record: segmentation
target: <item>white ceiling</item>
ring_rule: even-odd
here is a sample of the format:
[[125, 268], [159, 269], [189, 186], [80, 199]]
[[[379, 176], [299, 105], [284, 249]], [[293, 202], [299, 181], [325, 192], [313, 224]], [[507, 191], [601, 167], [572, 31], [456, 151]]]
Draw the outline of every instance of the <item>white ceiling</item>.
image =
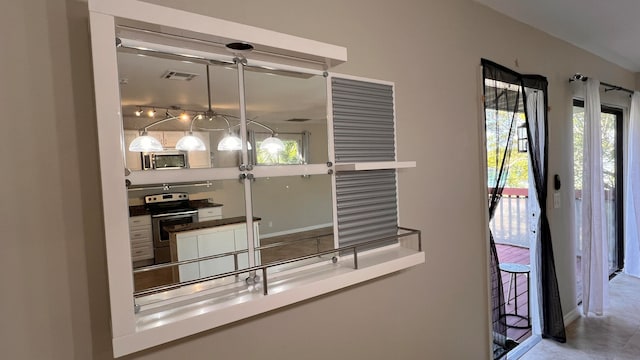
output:
[[[128, 49], [119, 48], [118, 57], [118, 66], [122, 109], [126, 128], [138, 128], [165, 116], [165, 110], [176, 116], [184, 110], [192, 116], [208, 109], [207, 66], [187, 58], [178, 59], [173, 57], [151, 56], [153, 52], [143, 56]], [[323, 76], [298, 73], [291, 71], [266, 70], [255, 66], [246, 66], [244, 79], [246, 102], [246, 117], [273, 126], [286, 123], [292, 119], [309, 119], [312, 123], [326, 121], [326, 80]], [[239, 118], [238, 74], [235, 65], [214, 64], [209, 65], [210, 76], [211, 104], [213, 111], [234, 118]], [[167, 79], [162, 76], [169, 71], [193, 74], [194, 78], [188, 81]], [[147, 116], [135, 117], [134, 114], [137, 109], [148, 110], [153, 109], [157, 110], [156, 117], [152, 119]]]
[[508, 16], [575, 45], [631, 71], [640, 72], [640, 1], [635, 0], [489, 0], [475, 0]]

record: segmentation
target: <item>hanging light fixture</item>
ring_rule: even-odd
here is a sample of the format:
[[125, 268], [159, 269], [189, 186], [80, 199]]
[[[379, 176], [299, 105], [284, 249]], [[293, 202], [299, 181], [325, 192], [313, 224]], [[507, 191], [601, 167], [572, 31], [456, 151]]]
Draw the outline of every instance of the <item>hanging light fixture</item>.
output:
[[[208, 103], [208, 110], [201, 114], [195, 114], [192, 116], [188, 133], [184, 137], [180, 138], [176, 144], [176, 149], [183, 151], [206, 151], [207, 147], [201, 139], [193, 134], [194, 123], [198, 120], [207, 119], [211, 120], [216, 117], [220, 117], [226, 122], [227, 128], [227, 133], [220, 141], [217, 146], [217, 151], [237, 151], [242, 150], [242, 141], [240, 137], [232, 131], [232, 127], [229, 120], [226, 115], [215, 112], [212, 108], [209, 69], [209, 65], [206, 65], [207, 79]], [[189, 116], [185, 110], [178, 116], [171, 115], [167, 109], [165, 112], [165, 118], [158, 120], [144, 127], [139, 130], [140, 136], [134, 139], [129, 146], [129, 151], [144, 152], [155, 152], [163, 150], [162, 143], [146, 133], [149, 128], [164, 122], [177, 119], [187, 120]], [[271, 136], [262, 141], [259, 149], [274, 154], [284, 151], [285, 147], [284, 143], [278, 138], [276, 132], [271, 127], [254, 120], [247, 120], [247, 124], [253, 124], [261, 126], [271, 132]], [[150, 108], [147, 113], [149, 117], [154, 117], [156, 113], [156, 108]], [[198, 128], [205, 131], [224, 130], [220, 129]], [[247, 149], [252, 151], [252, 145], [247, 140]], [[138, 107], [137, 116], [142, 113], [142, 107]]]
[[206, 151], [206, 146], [202, 140], [190, 133], [177, 141], [176, 145], [176, 149], [184, 151]]
[[187, 135], [179, 139], [176, 145], [176, 149], [184, 151], [207, 151], [206, 146], [200, 138], [193, 135], [193, 125], [197, 118], [197, 116], [192, 118], [189, 131]]
[[[171, 115], [167, 110], [165, 118], [158, 120], [138, 130], [140, 135], [133, 140], [129, 146], [129, 151], [138, 152], [155, 152], [162, 151], [163, 147], [160, 141], [149, 135], [147, 132], [149, 128], [162, 123], [172, 120], [178, 119], [178, 117]], [[155, 109], [153, 109], [153, 110], [155, 114]]]
[[517, 127], [517, 144], [518, 152], [524, 153], [527, 152], [528, 148], [527, 128], [526, 123], [524, 123]]
[[[231, 131], [230, 126], [228, 126], [228, 131], [226, 135], [220, 140], [217, 146], [217, 151], [237, 151], [242, 150], [242, 141], [239, 136]], [[247, 149], [252, 150], [251, 143], [247, 141]], [[228, 121], [225, 116], [221, 116], [227, 123], [229, 125]]]
[[[204, 114], [194, 117], [194, 119], [207, 119], [211, 122], [216, 117], [221, 117], [226, 122], [227, 128], [227, 133], [220, 141], [217, 146], [217, 151], [237, 151], [242, 149], [242, 142], [240, 138], [231, 131], [231, 126], [227, 116], [216, 112], [212, 109], [211, 98], [210, 73], [209, 65], [206, 65], [207, 98], [208, 100], [208, 110]], [[248, 150], [252, 150], [251, 144], [247, 141]]]
[[129, 151], [138, 152], [149, 152], [162, 151], [163, 149], [162, 145], [160, 141], [151, 136], [149, 136], [145, 130], [141, 134], [141, 135], [137, 137], [133, 140], [129, 146]]
[[280, 152], [284, 151], [285, 147], [284, 143], [280, 139], [275, 136], [277, 134], [272, 134], [272, 135], [261, 142], [260, 147], [261, 150], [269, 152], [271, 154], [276, 154]]
[[240, 138], [236, 135], [230, 132], [225, 135], [218, 144], [217, 150], [222, 151], [236, 151], [242, 149], [242, 142]]

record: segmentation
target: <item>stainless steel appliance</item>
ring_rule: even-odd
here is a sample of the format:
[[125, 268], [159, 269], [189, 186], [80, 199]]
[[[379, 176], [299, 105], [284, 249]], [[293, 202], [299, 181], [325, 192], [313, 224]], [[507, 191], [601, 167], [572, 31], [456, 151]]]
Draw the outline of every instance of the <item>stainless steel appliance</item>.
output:
[[157, 264], [171, 262], [170, 243], [169, 234], [164, 229], [165, 226], [194, 223], [198, 221], [198, 213], [197, 209], [189, 207], [189, 197], [188, 193], [165, 193], [145, 196], [145, 203], [151, 215], [152, 223], [152, 234], [154, 249], [154, 262]]
[[173, 169], [188, 168], [188, 156], [187, 152], [181, 151], [162, 151], [164, 152], [150, 153], [142, 153], [142, 166], [143, 170], [157, 169], [155, 170], [164, 169]]

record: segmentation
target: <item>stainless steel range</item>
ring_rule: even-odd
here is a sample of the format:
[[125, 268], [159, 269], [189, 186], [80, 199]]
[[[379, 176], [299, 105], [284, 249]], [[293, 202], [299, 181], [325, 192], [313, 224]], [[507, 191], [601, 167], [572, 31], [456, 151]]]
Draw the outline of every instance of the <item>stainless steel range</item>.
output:
[[171, 262], [170, 243], [169, 235], [163, 228], [166, 226], [193, 223], [198, 221], [198, 213], [197, 209], [189, 207], [189, 197], [188, 193], [163, 193], [165, 194], [147, 195], [144, 200], [147, 208], [151, 214], [152, 222], [152, 234], [154, 249], [155, 264]]

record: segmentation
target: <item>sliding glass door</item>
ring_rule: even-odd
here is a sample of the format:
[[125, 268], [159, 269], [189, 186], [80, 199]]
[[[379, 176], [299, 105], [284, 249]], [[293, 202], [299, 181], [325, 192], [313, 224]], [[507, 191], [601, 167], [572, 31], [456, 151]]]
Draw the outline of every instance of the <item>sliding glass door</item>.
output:
[[[605, 106], [601, 107], [602, 161], [604, 189], [605, 211], [609, 253], [608, 257], [609, 273], [612, 274], [623, 268], [624, 251], [623, 238], [622, 185], [623, 181], [622, 170], [623, 163], [622, 158], [622, 140], [623, 114], [621, 109]], [[584, 102], [580, 100], [574, 100], [573, 113], [574, 172], [575, 201], [576, 211], [576, 233], [578, 237], [577, 247], [577, 254], [578, 302], [581, 302], [581, 275], [580, 266], [582, 246], [581, 232], [582, 184], [583, 166], [582, 162], [584, 123]]]

